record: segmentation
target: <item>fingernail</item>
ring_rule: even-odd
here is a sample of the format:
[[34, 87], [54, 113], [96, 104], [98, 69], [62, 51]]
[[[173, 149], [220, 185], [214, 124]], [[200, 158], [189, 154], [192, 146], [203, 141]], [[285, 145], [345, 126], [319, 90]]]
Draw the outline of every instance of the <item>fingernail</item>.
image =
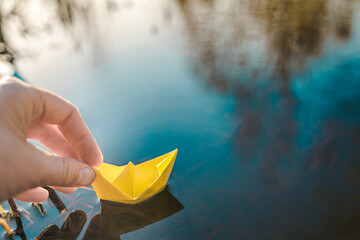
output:
[[95, 177], [95, 173], [93, 169], [89, 168], [84, 168], [80, 170], [76, 182], [75, 180], [75, 185], [78, 186], [88, 186], [94, 181]]

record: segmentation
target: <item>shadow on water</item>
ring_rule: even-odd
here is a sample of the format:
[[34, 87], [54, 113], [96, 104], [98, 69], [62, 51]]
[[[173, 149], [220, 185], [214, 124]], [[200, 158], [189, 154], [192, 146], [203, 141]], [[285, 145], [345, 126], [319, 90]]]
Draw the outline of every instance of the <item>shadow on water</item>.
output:
[[[106, 201], [101, 201], [101, 212], [93, 216], [88, 224], [82, 239], [86, 240], [99, 239], [120, 239], [120, 235], [125, 234], [140, 229], [169, 217], [184, 209], [184, 206], [166, 189], [154, 197], [144, 202], [133, 205], [124, 204]], [[60, 229], [55, 223], [48, 226], [35, 238], [39, 240], [62, 239], [77, 239], [82, 231], [87, 220], [87, 216], [85, 212], [81, 210], [74, 210], [69, 214]]]
[[120, 235], [137, 230], [164, 219], [180, 211], [184, 208], [182, 204], [166, 189], [154, 197], [142, 203], [134, 205], [129, 205], [116, 203], [105, 201], [101, 201], [101, 213], [94, 216], [89, 224], [89, 228], [85, 233], [83, 239], [119, 239]]

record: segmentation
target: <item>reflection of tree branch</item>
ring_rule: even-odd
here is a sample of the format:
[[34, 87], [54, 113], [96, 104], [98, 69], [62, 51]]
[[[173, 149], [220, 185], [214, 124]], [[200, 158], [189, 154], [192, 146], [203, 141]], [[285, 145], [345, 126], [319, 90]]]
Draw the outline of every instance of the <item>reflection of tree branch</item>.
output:
[[[98, 38], [96, 30], [95, 1], [89, 1], [55, 0], [46, 0], [41, 3], [41, 10], [47, 13], [53, 14], [53, 16], [40, 24], [34, 22], [33, 16], [29, 12], [31, 1], [27, 2], [19, 0], [10, 1], [6, 0], [0, 0], [0, 52], [1, 60], [13, 63], [15, 58], [26, 56], [26, 49], [20, 49], [7, 40], [10, 35], [23, 38], [31, 36], [37, 36], [50, 31], [53, 27], [58, 25], [63, 26], [66, 31], [70, 34], [74, 42], [75, 49], [79, 49], [83, 41], [93, 38]], [[105, 1], [104, 10], [109, 11], [116, 10], [116, 4], [110, 4], [112, 1]], [[9, 26], [15, 24], [17, 27], [9, 29]], [[109, 9], [110, 5], [113, 9]], [[98, 43], [96, 39], [94, 43]]]
[[328, 19], [328, 11], [327, 0], [311, 1], [306, 1], [306, 3], [295, 1], [290, 1], [270, 0], [268, 1], [258, 1], [252, 5], [251, 10], [256, 17], [263, 22], [269, 41], [269, 56], [276, 57], [276, 61], [274, 67], [275, 74], [280, 80], [285, 85], [289, 83], [291, 75], [294, 71], [301, 71], [304, 67], [308, 59], [319, 55], [322, 50], [325, 37], [325, 30], [329, 24]]
[[1, 15], [0, 17], [0, 61], [8, 62], [13, 63], [14, 59], [13, 54], [11, 50], [10, 49], [9, 51], [8, 42], [5, 38], [3, 32], [3, 21]]
[[[332, 9], [327, 0], [311, 1], [304, 2], [291, 0], [247, 1], [222, 1], [220, 5], [215, 1], [189, 1], [177, 0], [178, 5], [184, 19], [186, 30], [194, 52], [200, 60], [199, 65], [195, 68], [200, 69], [205, 79], [212, 85], [223, 91], [225, 86], [233, 85], [234, 79], [239, 77], [233, 77], [229, 74], [221, 74], [225, 72], [238, 71], [245, 65], [249, 69], [248, 63], [251, 59], [251, 50], [247, 49], [247, 45], [257, 39], [267, 37], [267, 56], [272, 66], [274, 75], [286, 86], [290, 80], [292, 73], [302, 70], [310, 58], [318, 56], [321, 52], [325, 39], [334, 33], [338, 38], [347, 39], [351, 34], [351, 13], [350, 4]], [[255, 72], [263, 72], [264, 65], [260, 65], [252, 70]], [[331, 15], [333, 11], [337, 14], [335, 25]]]
[[[278, 185], [277, 178], [277, 168], [278, 162], [284, 159], [293, 159], [296, 154], [294, 147], [296, 140], [298, 125], [295, 118], [296, 102], [290, 88], [291, 79], [293, 74], [304, 69], [309, 59], [319, 56], [323, 50], [325, 40], [333, 34], [345, 36], [351, 36], [351, 26], [350, 21], [338, 21], [346, 16], [351, 16], [350, 7], [332, 9], [327, 0], [311, 1], [280, 0], [252, 1], [224, 1], [220, 3], [215, 1], [183, 1], [177, 0], [178, 6], [183, 17], [186, 30], [194, 57], [195, 71], [200, 74], [204, 81], [221, 92], [226, 92], [235, 96], [239, 103], [237, 114], [241, 120], [234, 136], [234, 146], [242, 153], [243, 159], [261, 159], [259, 170], [267, 190], [276, 190]], [[258, 39], [266, 39], [266, 49], [262, 50], [247, 47]], [[258, 64], [250, 64], [255, 58], [256, 51], [266, 54], [260, 56], [260, 60], [267, 60]], [[334, 12], [343, 17], [336, 17], [335, 25], [330, 15]], [[267, 87], [258, 87], [258, 81], [264, 81]], [[266, 69], [270, 66], [271, 70]]]

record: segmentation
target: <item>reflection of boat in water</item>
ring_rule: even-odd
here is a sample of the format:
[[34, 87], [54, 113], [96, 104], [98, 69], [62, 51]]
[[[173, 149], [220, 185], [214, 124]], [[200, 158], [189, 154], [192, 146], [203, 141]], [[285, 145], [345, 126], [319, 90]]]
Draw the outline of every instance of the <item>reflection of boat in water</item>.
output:
[[100, 199], [117, 202], [132, 204], [138, 203], [151, 197], [163, 190], [166, 185], [174, 164], [177, 154], [177, 148], [176, 150], [161, 156], [137, 165], [135, 166], [131, 161], [129, 164], [122, 166], [117, 166], [104, 163], [96, 169], [96, 178], [92, 185], [97, 195]]
[[77, 239], [87, 221], [87, 216], [85, 212], [81, 210], [73, 210], [68, 216], [65, 220], [63, 224], [60, 229], [56, 224], [52, 224], [46, 227], [35, 239], [36, 240], [58, 240], [62, 239], [73, 240]]
[[182, 204], [166, 189], [154, 197], [141, 203], [134, 205], [116, 203], [105, 201], [101, 201], [101, 214], [97, 214], [92, 218], [88, 228], [85, 233], [83, 239], [87, 240], [94, 239], [119, 239], [119, 236], [126, 233], [131, 232], [149, 225], [164, 219], [178, 212], [184, 208]]

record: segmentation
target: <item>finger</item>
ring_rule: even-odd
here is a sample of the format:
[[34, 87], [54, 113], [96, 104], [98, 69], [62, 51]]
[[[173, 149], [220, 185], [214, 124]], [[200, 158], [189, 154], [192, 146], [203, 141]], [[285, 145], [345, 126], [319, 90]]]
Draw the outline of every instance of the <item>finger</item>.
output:
[[59, 191], [66, 194], [71, 194], [75, 192], [78, 188], [76, 187], [67, 187], [53, 186], [52, 188], [55, 190]]
[[48, 155], [39, 150], [33, 146], [29, 146], [30, 150], [29, 155], [36, 159], [32, 162], [36, 162], [36, 180], [40, 186], [54, 186], [71, 187], [88, 186], [93, 182], [95, 178], [95, 174], [93, 169], [87, 164], [72, 158], [61, 157]]
[[34, 202], [41, 203], [47, 200], [48, 196], [49, 196], [48, 191], [40, 187], [36, 187], [38, 188], [33, 188], [20, 193], [15, 196], [15, 199], [26, 202]]
[[96, 142], [84, 121], [78, 109], [74, 105], [60, 97], [50, 92], [39, 89], [40, 95], [42, 99], [42, 108], [36, 108], [42, 110], [41, 119], [42, 123], [56, 124], [67, 141], [83, 162], [95, 167], [100, 165], [102, 162], [102, 154]]
[[33, 126], [29, 129], [28, 136], [28, 138], [36, 140], [42, 145], [48, 149], [53, 153], [60, 156], [73, 158], [77, 159], [79, 157], [78, 156], [73, 150], [70, 146], [57, 127], [53, 125], [45, 124], [38, 124], [34, 126]]
[[[29, 129], [28, 138], [36, 140], [53, 153], [60, 156], [74, 158], [78, 158], [77, 154], [73, 151], [61, 133], [56, 126], [47, 124], [37, 124]], [[70, 194], [74, 193], [77, 189], [76, 187], [56, 187], [52, 186], [52, 188], [56, 190], [66, 194]]]
[[84, 186], [88, 186], [95, 180], [95, 175], [94, 171], [90, 166], [75, 159], [62, 157], [52, 156], [47, 156], [47, 159], [44, 160], [43, 164], [47, 166], [47, 167], [43, 174], [44, 180], [45, 185], [57, 186], [70, 187]]

